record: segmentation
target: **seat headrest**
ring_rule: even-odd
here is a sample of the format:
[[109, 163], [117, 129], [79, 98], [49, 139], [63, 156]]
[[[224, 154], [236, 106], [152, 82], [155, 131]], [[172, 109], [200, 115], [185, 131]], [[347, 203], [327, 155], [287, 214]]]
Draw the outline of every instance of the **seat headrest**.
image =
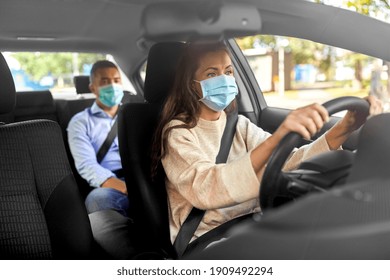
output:
[[89, 87], [90, 81], [90, 77], [87, 75], [81, 75], [77, 76], [73, 76], [75, 77], [73, 79], [77, 94], [90, 93], [91, 93], [91, 91]]
[[164, 101], [174, 81], [176, 68], [181, 52], [185, 44], [180, 42], [160, 42], [152, 46], [149, 52], [148, 58], [144, 88], [144, 98], [150, 103], [162, 104]]
[[6, 114], [11, 113], [14, 109], [16, 102], [16, 97], [15, 86], [10, 70], [6, 61], [2, 54], [0, 52], [0, 109], [0, 114]]

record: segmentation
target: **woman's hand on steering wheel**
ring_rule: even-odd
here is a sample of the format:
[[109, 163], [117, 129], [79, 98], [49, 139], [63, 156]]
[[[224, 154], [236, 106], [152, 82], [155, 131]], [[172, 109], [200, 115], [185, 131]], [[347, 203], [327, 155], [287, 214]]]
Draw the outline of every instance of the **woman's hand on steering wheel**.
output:
[[[279, 127], [274, 134], [280, 140], [286, 135], [291, 132], [295, 132], [302, 136], [303, 139], [309, 140], [320, 131], [324, 124], [329, 121], [329, 115], [324, 106], [315, 103], [313, 104], [298, 108], [290, 113]], [[352, 132], [356, 130], [366, 121], [366, 117], [365, 117], [353, 110], [349, 110], [342, 120], [331, 130], [326, 138], [331, 149], [336, 149], [341, 146], [343, 142], [347, 139]], [[368, 96], [364, 98], [369, 104], [369, 116], [375, 115], [383, 112], [383, 105], [381, 101], [373, 96]]]
[[[348, 111], [344, 118], [342, 119], [341, 123], [344, 127], [345, 131], [350, 133], [354, 131], [360, 127], [365, 121], [365, 120], [367, 120], [362, 118], [357, 115], [356, 111]], [[382, 113], [383, 113], [383, 105], [382, 101], [373, 96], [368, 96], [364, 98], [369, 104], [370, 105], [369, 110], [369, 117], [375, 115]]]
[[286, 135], [291, 132], [295, 132], [302, 136], [305, 139], [310, 140], [315, 134], [321, 130], [325, 123], [329, 121], [329, 115], [326, 109], [321, 105], [316, 103], [302, 107], [290, 112], [282, 123], [273, 135], [278, 137], [280, 140]]
[[[367, 98], [367, 102], [361, 98], [353, 97], [341, 97], [324, 103], [323, 106], [316, 104], [310, 105], [296, 110], [289, 114], [278, 130], [274, 134], [276, 133], [283, 137], [273, 152], [268, 162], [262, 178], [260, 196], [260, 205], [263, 211], [268, 208], [274, 207], [274, 200], [279, 194], [288, 195], [287, 183], [286, 179], [283, 175], [282, 168], [291, 151], [300, 144], [301, 136], [309, 138], [323, 126], [329, 115], [342, 111], [347, 110], [355, 113], [349, 113], [345, 118], [330, 129], [326, 135], [328, 143], [335, 146], [340, 145], [345, 137], [351, 130], [359, 125], [359, 120], [365, 120], [369, 114], [371, 106], [373, 113], [381, 111], [380, 105], [376, 103], [376, 99], [371, 98]], [[299, 120], [299, 125], [294, 126], [291, 122]], [[326, 114], [322, 114], [322, 108], [326, 110]], [[328, 139], [332, 139], [331, 144]]]
[[[330, 149], [334, 150], [339, 148], [348, 138], [351, 134], [353, 132], [359, 128], [366, 120], [368, 116], [360, 114], [355, 110], [349, 110], [346, 114], [343, 119], [338, 122], [326, 135], [326, 139], [330, 148]], [[368, 102], [369, 106], [369, 111], [368, 117], [379, 114], [383, 112], [383, 105], [381, 101], [373, 96], [368, 96], [363, 99]]]

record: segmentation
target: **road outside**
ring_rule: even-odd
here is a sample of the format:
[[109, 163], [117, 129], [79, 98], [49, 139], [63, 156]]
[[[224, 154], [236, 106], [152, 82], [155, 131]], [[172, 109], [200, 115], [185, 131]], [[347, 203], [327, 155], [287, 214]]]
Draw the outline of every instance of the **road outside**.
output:
[[[323, 89], [314, 88], [310, 89], [304, 89], [285, 91], [283, 95], [278, 94], [280, 93], [274, 92], [264, 93], [264, 96], [268, 105], [272, 107], [277, 107], [291, 109], [295, 109], [309, 104], [316, 103], [322, 104], [327, 101], [338, 97], [345, 96], [352, 96], [363, 97], [369, 95], [369, 90], [366, 89], [362, 90], [356, 90], [341, 88], [327, 88]], [[383, 98], [384, 108], [386, 112], [390, 112], [390, 100], [387, 98]]]

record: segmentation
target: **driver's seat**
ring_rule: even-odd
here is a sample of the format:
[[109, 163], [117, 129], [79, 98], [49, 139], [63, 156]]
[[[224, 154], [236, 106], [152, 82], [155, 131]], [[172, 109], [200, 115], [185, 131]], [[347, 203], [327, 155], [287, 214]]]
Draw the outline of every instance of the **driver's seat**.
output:
[[134, 243], [139, 246], [138, 251], [142, 253], [137, 258], [177, 258], [176, 253], [170, 241], [167, 199], [164, 180], [166, 175], [161, 167], [155, 180], [151, 180], [151, 155], [150, 150], [155, 129], [157, 125], [163, 102], [173, 83], [176, 65], [184, 44], [177, 42], [156, 43], [149, 52], [144, 91], [144, 97], [147, 102], [142, 104], [130, 103], [123, 105], [118, 117], [118, 136], [120, 152], [131, 207], [130, 214], [134, 221], [137, 241]]
[[[145, 81], [144, 96], [147, 103], [139, 104], [124, 104], [118, 116], [118, 136], [120, 153], [130, 202], [130, 214], [133, 219], [137, 237], [135, 244], [139, 246], [138, 252], [142, 252], [137, 258], [182, 258], [177, 253], [172, 244], [170, 238], [167, 198], [165, 186], [165, 172], [160, 164], [158, 173], [154, 180], [151, 179], [151, 147], [153, 135], [158, 122], [163, 103], [173, 83], [179, 56], [184, 47], [184, 43], [176, 42], [156, 43], [150, 50], [148, 58], [148, 64]], [[226, 236], [231, 227], [237, 223], [244, 222], [250, 215], [236, 218], [210, 231], [188, 244], [183, 255], [204, 249], [207, 245]]]

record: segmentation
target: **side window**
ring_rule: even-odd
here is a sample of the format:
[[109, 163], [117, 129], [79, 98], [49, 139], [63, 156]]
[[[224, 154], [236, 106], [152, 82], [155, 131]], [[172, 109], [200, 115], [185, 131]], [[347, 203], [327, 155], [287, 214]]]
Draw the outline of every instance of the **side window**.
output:
[[381, 99], [385, 105], [385, 110], [389, 110], [389, 99], [390, 87], [389, 74], [390, 70], [388, 62], [372, 57], [342, 49], [317, 43], [311, 41], [295, 38], [265, 35], [260, 35], [236, 39], [254, 73], [268, 106], [292, 109], [316, 102], [320, 104], [340, 96], [354, 96], [363, 97], [371, 94]]

